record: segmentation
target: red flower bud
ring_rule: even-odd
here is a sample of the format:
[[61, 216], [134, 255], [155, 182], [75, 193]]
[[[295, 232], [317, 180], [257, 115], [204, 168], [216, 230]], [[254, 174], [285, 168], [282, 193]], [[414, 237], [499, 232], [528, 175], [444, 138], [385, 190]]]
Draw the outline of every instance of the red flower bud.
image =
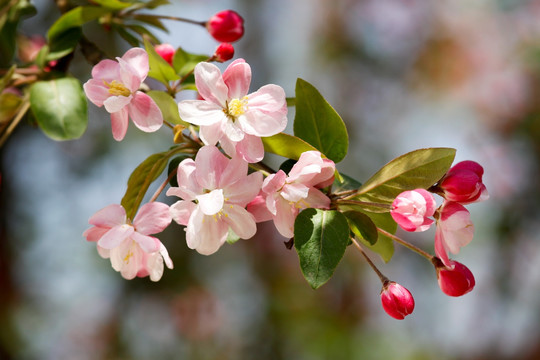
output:
[[387, 314], [396, 319], [401, 320], [413, 312], [415, 306], [414, 299], [410, 292], [404, 287], [392, 281], [387, 281], [383, 286], [380, 296], [381, 297], [382, 305]]
[[232, 44], [228, 43], [221, 43], [216, 49], [214, 56], [218, 62], [224, 62], [233, 58], [234, 54], [234, 48]]
[[447, 267], [440, 263], [436, 267], [438, 282], [441, 289], [446, 295], [456, 297], [464, 295], [473, 290], [475, 283], [474, 277], [471, 271], [464, 265], [456, 261], [450, 260], [451, 267]]
[[482, 182], [482, 178], [484, 171], [481, 165], [473, 161], [462, 161], [452, 167], [440, 182], [439, 187], [443, 192], [442, 196], [447, 200], [457, 202], [464, 204], [486, 200], [489, 196], [486, 187]]
[[175, 53], [175, 50], [173, 46], [169, 44], [165, 43], [166, 44], [160, 44], [156, 46], [155, 45], [155, 50], [157, 53], [159, 55], [166, 61], [171, 65], [172, 65], [172, 61]]
[[220, 12], [219, 12], [211, 17], [206, 24], [206, 27], [212, 37], [221, 42], [233, 42], [238, 40], [244, 35], [244, 20], [238, 13], [232, 10], [225, 10]]

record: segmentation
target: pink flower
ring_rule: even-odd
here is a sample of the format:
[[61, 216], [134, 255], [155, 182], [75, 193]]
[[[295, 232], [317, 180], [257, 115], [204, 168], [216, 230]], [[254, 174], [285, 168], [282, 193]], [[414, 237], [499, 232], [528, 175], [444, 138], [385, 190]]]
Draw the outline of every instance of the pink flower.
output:
[[396, 319], [401, 320], [413, 312], [415, 304], [414, 299], [410, 292], [404, 287], [392, 281], [386, 281], [384, 284], [380, 294], [382, 305], [387, 314]]
[[165, 44], [160, 44], [155, 46], [155, 50], [158, 55], [159, 55], [166, 61], [171, 65], [172, 65], [173, 58], [175, 53], [175, 48], [171, 45], [167, 43], [163, 43]]
[[185, 121], [200, 126], [200, 136], [206, 145], [214, 145], [219, 141], [226, 153], [232, 157], [237, 153], [245, 160], [252, 163], [262, 160], [264, 153], [261, 137], [272, 136], [284, 130], [287, 123], [287, 108], [284, 90], [280, 87], [272, 84], [263, 86], [256, 92], [248, 94], [249, 87], [251, 80], [251, 67], [242, 59], [237, 59], [229, 65], [222, 75], [215, 65], [204, 62], [198, 64], [194, 71], [196, 85], [200, 95], [205, 100], [183, 100], [178, 105], [181, 118]]
[[112, 266], [115, 270], [120, 272], [125, 279], [132, 279], [136, 276], [142, 277], [149, 276], [152, 281], [157, 281], [161, 278], [163, 271], [163, 260], [168, 268], [172, 269], [173, 265], [166, 249], [158, 239], [150, 235], [162, 232], [168, 226], [172, 220], [169, 212], [169, 208], [166, 204], [155, 202], [144, 204], [140, 209], [131, 224], [127, 219], [124, 207], [115, 203], [100, 210], [89, 219], [89, 224], [94, 225], [82, 234], [90, 241], [97, 242], [98, 253], [104, 258], [110, 258]]
[[224, 62], [229, 60], [233, 58], [234, 54], [234, 48], [232, 44], [228, 43], [221, 43], [216, 49], [214, 55], [216, 61], [220, 62]]
[[214, 146], [204, 146], [198, 152], [194, 162], [191, 158], [183, 160], [178, 167], [177, 178], [179, 187], [170, 187], [166, 195], [174, 195], [183, 199], [172, 205], [170, 209], [173, 219], [178, 223], [186, 226], [186, 238], [188, 247], [196, 250], [203, 255], [209, 255], [217, 251], [227, 239], [230, 229], [241, 239], [250, 239], [256, 232], [256, 223], [254, 217], [244, 208], [259, 192], [262, 182], [262, 174], [258, 172], [247, 175], [248, 166], [246, 162], [237, 156], [229, 159]]
[[440, 208], [440, 212], [435, 236], [435, 253], [447, 267], [452, 268], [452, 264], [448, 256], [448, 252], [455, 254], [459, 253], [460, 248], [466, 245], [472, 240], [474, 232], [474, 226], [471, 220], [469, 211], [461, 204], [454, 202], [445, 201]]
[[484, 171], [481, 165], [473, 161], [462, 161], [452, 167], [439, 183], [439, 187], [443, 192], [442, 196], [447, 200], [465, 204], [487, 200], [489, 197], [486, 187], [482, 182], [482, 178]]
[[232, 10], [225, 10], [219, 12], [211, 17], [206, 23], [206, 27], [212, 37], [221, 42], [234, 42], [240, 39], [244, 33], [244, 20], [238, 13]]
[[138, 90], [148, 73], [149, 69], [148, 55], [142, 48], [132, 48], [116, 61], [107, 59], [100, 62], [92, 69], [92, 79], [88, 80], [83, 86], [86, 94], [90, 101], [99, 107], [103, 106], [111, 115], [112, 132], [115, 140], [120, 141], [124, 138], [128, 127], [128, 117], [130, 117], [136, 126], [144, 132], [155, 132], [163, 125], [163, 119], [161, 111], [152, 98]]
[[404, 191], [396, 197], [392, 204], [391, 216], [404, 230], [417, 232], [427, 230], [435, 220], [427, 218], [433, 215], [436, 209], [436, 203], [432, 194], [423, 189], [415, 189], [417, 190]]
[[260, 195], [248, 205], [248, 209], [255, 217], [258, 223], [272, 219], [279, 233], [284, 236], [290, 238], [294, 236], [294, 224], [296, 217], [301, 209], [310, 208], [317, 208], [328, 209], [330, 205], [330, 199], [318, 189], [328, 186], [334, 182], [335, 163], [328, 159], [322, 159], [320, 151], [307, 151], [302, 154], [297, 162], [292, 168], [288, 176], [281, 170], [267, 177], [264, 181]]
[[471, 271], [464, 265], [456, 261], [450, 260], [450, 268], [442, 264], [436, 266], [438, 282], [441, 289], [446, 295], [456, 297], [464, 295], [473, 290], [475, 283], [474, 277]]

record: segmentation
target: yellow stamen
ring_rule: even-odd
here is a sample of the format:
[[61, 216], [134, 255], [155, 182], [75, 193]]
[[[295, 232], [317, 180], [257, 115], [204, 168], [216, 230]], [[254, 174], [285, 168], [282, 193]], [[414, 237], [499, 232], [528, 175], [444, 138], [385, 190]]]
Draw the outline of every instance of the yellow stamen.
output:
[[108, 82], [104, 81], [105, 85], [109, 87], [109, 92], [111, 95], [118, 96], [123, 96], [127, 97], [131, 95], [131, 92], [121, 83], [115, 80], [114, 80], [110, 83], [106, 83]]
[[227, 108], [228, 109], [224, 109], [224, 112], [228, 115], [232, 117], [237, 117], [245, 113], [248, 109], [248, 100], [247, 96], [245, 96], [241, 99], [233, 99], [228, 103]]

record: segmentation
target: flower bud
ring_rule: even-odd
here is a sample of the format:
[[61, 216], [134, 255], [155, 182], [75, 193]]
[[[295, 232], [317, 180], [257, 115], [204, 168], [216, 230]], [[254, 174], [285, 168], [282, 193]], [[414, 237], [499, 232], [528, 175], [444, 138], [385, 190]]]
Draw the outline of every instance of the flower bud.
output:
[[401, 320], [413, 312], [415, 303], [414, 304], [414, 299], [410, 292], [404, 287], [392, 281], [386, 281], [384, 284], [380, 295], [383, 307], [387, 314], [396, 319]]
[[428, 229], [434, 221], [433, 219], [429, 219], [428, 217], [433, 216], [436, 208], [436, 203], [432, 194], [423, 189], [415, 189], [417, 190], [405, 191], [403, 192], [396, 197], [392, 204], [391, 216], [404, 230], [414, 232], [424, 231]]
[[472, 241], [474, 234], [474, 225], [471, 220], [469, 211], [462, 205], [455, 202], [445, 201], [440, 207], [436, 230], [434, 247], [436, 256], [438, 256], [447, 267], [451, 267], [448, 253], [458, 254], [461, 247], [465, 246]]
[[234, 54], [234, 48], [232, 44], [228, 43], [221, 43], [216, 49], [214, 56], [217, 62], [224, 62], [229, 60], [233, 58]]
[[443, 192], [442, 196], [447, 200], [457, 202], [464, 204], [486, 200], [489, 196], [486, 187], [482, 182], [482, 178], [484, 171], [481, 165], [473, 161], [462, 161], [452, 167], [439, 183], [439, 187]]
[[160, 44], [156, 46], [155, 45], [155, 50], [157, 53], [159, 55], [166, 61], [171, 65], [172, 65], [173, 58], [175, 53], [175, 50], [173, 46], [169, 44], [165, 43], [164, 44]]
[[212, 37], [221, 42], [233, 42], [238, 40], [244, 35], [244, 20], [238, 13], [232, 10], [225, 10], [220, 12], [219, 12], [211, 17], [206, 24], [206, 27]]
[[450, 267], [446, 267], [439, 261], [436, 267], [438, 282], [441, 289], [446, 295], [456, 297], [464, 295], [473, 290], [475, 283], [474, 277], [471, 271], [464, 265], [456, 261], [450, 260]]

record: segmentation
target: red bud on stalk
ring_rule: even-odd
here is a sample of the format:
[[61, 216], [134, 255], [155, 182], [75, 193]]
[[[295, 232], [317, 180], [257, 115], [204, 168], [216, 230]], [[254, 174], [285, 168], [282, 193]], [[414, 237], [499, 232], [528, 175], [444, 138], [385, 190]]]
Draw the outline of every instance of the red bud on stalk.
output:
[[244, 19], [236, 12], [232, 10], [225, 10], [220, 12], [219, 12], [211, 17], [206, 24], [206, 27], [212, 37], [221, 42], [233, 42], [238, 40], [244, 35]]
[[381, 297], [382, 305], [387, 314], [396, 319], [401, 320], [413, 312], [415, 304], [414, 299], [410, 292], [404, 287], [392, 281], [388, 281], [383, 284], [380, 296]]

